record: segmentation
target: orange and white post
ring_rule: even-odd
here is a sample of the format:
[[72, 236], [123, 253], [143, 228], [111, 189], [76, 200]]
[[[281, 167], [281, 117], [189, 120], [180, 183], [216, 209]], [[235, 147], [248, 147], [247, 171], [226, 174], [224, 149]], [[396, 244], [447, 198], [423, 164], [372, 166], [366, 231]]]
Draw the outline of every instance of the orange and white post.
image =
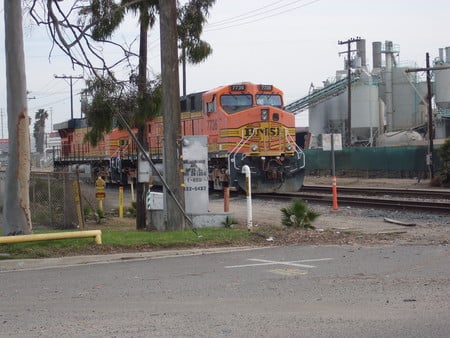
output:
[[338, 206], [337, 189], [337, 183], [336, 176], [332, 176], [332, 206], [333, 210], [338, 210]]
[[335, 146], [334, 141], [335, 135], [331, 133], [331, 151], [332, 171], [332, 207], [333, 211], [338, 209], [337, 190], [336, 172], [335, 163]]

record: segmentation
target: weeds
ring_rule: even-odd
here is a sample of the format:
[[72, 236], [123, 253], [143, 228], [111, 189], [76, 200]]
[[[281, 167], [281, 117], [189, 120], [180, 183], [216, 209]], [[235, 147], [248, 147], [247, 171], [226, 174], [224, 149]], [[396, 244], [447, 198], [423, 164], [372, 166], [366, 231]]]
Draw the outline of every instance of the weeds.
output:
[[227, 216], [224, 222], [221, 223], [223, 224], [225, 228], [231, 228], [233, 224], [237, 224], [237, 222], [231, 217]]

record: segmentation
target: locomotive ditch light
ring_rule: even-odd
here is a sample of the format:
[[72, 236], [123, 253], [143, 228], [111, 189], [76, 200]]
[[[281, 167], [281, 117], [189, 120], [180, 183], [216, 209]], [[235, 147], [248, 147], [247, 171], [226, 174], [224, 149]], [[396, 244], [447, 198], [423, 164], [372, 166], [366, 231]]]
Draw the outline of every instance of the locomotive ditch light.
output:
[[285, 148], [287, 150], [285, 151], [291, 152], [293, 149], [293, 145], [291, 144], [287, 144]]
[[263, 121], [267, 121], [269, 116], [269, 110], [267, 109], [261, 109], [261, 120]]
[[256, 153], [259, 149], [258, 145], [251, 145], [250, 148], [251, 152], [255, 153], [255, 151]]

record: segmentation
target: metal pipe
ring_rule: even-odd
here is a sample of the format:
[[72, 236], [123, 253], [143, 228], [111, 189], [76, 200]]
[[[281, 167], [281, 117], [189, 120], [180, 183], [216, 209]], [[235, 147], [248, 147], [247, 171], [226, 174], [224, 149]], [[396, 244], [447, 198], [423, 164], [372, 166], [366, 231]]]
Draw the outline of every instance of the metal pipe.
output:
[[39, 241], [51, 240], [80, 238], [95, 237], [96, 244], [102, 244], [101, 234], [101, 230], [87, 230], [83, 231], [64, 232], [58, 233], [36, 234], [27, 235], [7, 236], [0, 236], [0, 244], [6, 244], [26, 242]]
[[393, 116], [393, 61], [394, 57], [393, 52], [393, 46], [391, 41], [386, 41], [385, 47], [386, 51], [386, 64], [385, 79], [386, 113], [387, 132], [393, 131], [394, 127]]
[[431, 84], [431, 80], [430, 61], [429, 54], [427, 51], [426, 56], [426, 64], [427, 70], [426, 74], [427, 84], [427, 92], [428, 114], [428, 135], [429, 139], [428, 148], [428, 152], [426, 160], [429, 170], [430, 178], [432, 179], [434, 178], [433, 155], [433, 147], [434, 149], [433, 141], [434, 137], [433, 128], [433, 121], [432, 100], [432, 96], [433, 96]]
[[251, 190], [251, 175], [250, 168], [247, 164], [242, 167], [242, 173], [245, 173], [246, 179], [246, 190], [247, 210], [247, 227], [248, 231], [253, 231], [252, 218], [252, 211]]

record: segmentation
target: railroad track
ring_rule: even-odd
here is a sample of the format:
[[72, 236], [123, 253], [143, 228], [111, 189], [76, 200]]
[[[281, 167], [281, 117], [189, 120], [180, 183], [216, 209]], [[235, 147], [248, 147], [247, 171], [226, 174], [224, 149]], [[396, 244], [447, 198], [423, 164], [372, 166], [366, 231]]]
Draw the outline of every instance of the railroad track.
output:
[[[450, 189], [436, 189], [432, 190], [428, 189], [405, 189], [374, 187], [354, 187], [338, 186], [337, 189], [339, 194], [348, 195], [383, 196], [397, 196], [404, 197], [408, 196], [416, 198], [439, 199], [450, 199]], [[308, 193], [325, 193], [331, 191], [332, 187], [327, 185], [305, 185], [301, 188], [301, 192]]]
[[[399, 189], [338, 187], [338, 203], [340, 207], [345, 206], [355, 206], [379, 209], [412, 210], [419, 212], [430, 212], [448, 215], [450, 214], [450, 191], [446, 190], [440, 191], [420, 189], [409, 190]], [[297, 198], [308, 202], [325, 203], [332, 205], [332, 193], [331, 186], [305, 186], [300, 192], [277, 194], [259, 194], [255, 195], [256, 198], [286, 200], [291, 200]]]

